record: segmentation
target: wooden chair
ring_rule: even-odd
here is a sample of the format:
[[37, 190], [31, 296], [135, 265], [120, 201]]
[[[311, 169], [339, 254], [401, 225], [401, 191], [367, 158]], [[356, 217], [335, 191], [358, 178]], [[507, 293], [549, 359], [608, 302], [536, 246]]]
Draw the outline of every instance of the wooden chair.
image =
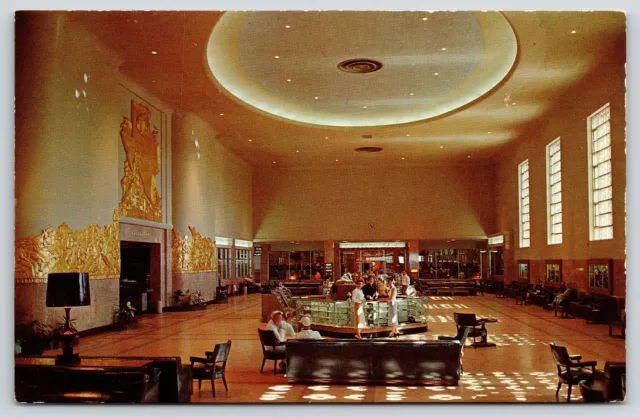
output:
[[[480, 318], [476, 318], [476, 315], [472, 313], [454, 313], [454, 318], [458, 328], [468, 328], [469, 330], [468, 337], [473, 338], [474, 342], [473, 344], [474, 348], [481, 347], [494, 347], [496, 344], [488, 342], [487, 338], [488, 336], [488, 332], [486, 328], [486, 323], [493, 323], [498, 321], [494, 319]], [[481, 342], [476, 342], [476, 338], [481, 338]]]
[[205, 357], [190, 357], [191, 366], [193, 379], [198, 379], [198, 389], [201, 390], [201, 383], [203, 379], [210, 380], [211, 382], [213, 396], [215, 399], [215, 392], [214, 379], [222, 379], [226, 392], [228, 389], [225, 374], [226, 366], [231, 346], [231, 340], [228, 340], [226, 343], [216, 344], [212, 352], [205, 352]]
[[[591, 361], [581, 362], [582, 356], [578, 355], [570, 355], [565, 347], [557, 346], [552, 341], [550, 344], [551, 351], [557, 366], [559, 380], [556, 393], [556, 399], [563, 383], [569, 385], [567, 398], [567, 402], [570, 402], [572, 386], [577, 385], [582, 381], [586, 381], [590, 383], [593, 379], [595, 371], [596, 361]], [[586, 368], [591, 366], [591, 371]]]
[[266, 330], [258, 329], [259, 338], [262, 346], [263, 358], [261, 369], [262, 374], [266, 360], [274, 360], [274, 375], [276, 375], [278, 360], [285, 360], [286, 357], [285, 346], [277, 342], [274, 332], [271, 330]]

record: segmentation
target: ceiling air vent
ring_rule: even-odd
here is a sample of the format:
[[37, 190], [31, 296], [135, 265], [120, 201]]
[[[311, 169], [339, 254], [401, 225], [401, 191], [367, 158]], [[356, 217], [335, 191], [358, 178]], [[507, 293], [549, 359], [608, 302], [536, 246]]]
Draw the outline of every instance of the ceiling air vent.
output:
[[380, 70], [384, 65], [380, 62], [375, 60], [364, 58], [357, 58], [346, 60], [341, 62], [337, 65], [338, 69], [344, 72], [361, 74], [374, 72]]
[[380, 147], [360, 147], [355, 149], [356, 152], [366, 152], [373, 153], [382, 151], [382, 148]]

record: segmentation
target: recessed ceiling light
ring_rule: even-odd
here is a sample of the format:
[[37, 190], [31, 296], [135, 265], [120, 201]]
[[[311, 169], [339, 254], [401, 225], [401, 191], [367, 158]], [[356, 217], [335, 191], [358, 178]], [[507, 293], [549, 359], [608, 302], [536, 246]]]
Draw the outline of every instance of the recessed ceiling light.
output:
[[427, 21], [428, 19], [428, 17], [423, 17], [422, 19], [423, 21]]
[[325, 139], [329, 139], [328, 135], [326, 138], [325, 136]]
[[512, 102], [512, 105], [516, 105], [516, 102]]
[[158, 53], [158, 52], [154, 50], [152, 51], [151, 52], [152, 55], [157, 55]]
[[572, 30], [571, 33], [572, 34], [576, 34], [577, 33], [576, 30]]
[[299, 153], [301, 151], [297, 150], [296, 149], [296, 153]]
[[437, 72], [435, 72], [434, 75], [437, 76], [440, 74]]
[[415, 94], [413, 93], [409, 93], [410, 96], [413, 96]]
[[440, 49], [443, 51], [446, 51], [447, 49], [448, 48], [444, 47]]
[[252, 142], [252, 139], [248, 139], [248, 142]]
[[363, 106], [363, 109], [367, 109], [367, 106]]
[[340, 160], [337, 159], [334, 161], [338, 162]]
[[277, 55], [273, 58], [278, 59], [281, 57]]
[[441, 144], [440, 149], [444, 148]]
[[471, 158], [471, 156], [469, 154], [467, 158]]
[[317, 96], [315, 96], [314, 99], [317, 100], [320, 98]]
[[285, 29], [286, 27], [287, 29], [291, 27], [290, 25], [285, 25]]
[[288, 79], [285, 81], [290, 82], [291, 82], [291, 79]]
[[486, 132], [489, 134], [491, 134], [491, 131]]
[[405, 160], [405, 157], [400, 158], [403, 160]]
[[273, 161], [273, 164], [276, 164], [276, 161]]
[[410, 137], [410, 134], [406, 134], [407, 137]]
[[221, 113], [218, 115], [223, 116], [224, 116], [224, 113]]

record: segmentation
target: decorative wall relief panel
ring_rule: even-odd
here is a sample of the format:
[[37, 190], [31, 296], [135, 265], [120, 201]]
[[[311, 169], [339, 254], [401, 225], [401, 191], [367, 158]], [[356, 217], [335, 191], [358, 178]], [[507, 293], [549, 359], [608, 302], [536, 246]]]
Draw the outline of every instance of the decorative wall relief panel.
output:
[[102, 227], [94, 223], [81, 230], [73, 230], [66, 223], [62, 223], [56, 230], [52, 227], [42, 231], [41, 235], [28, 237], [15, 241], [15, 280], [19, 283], [46, 283], [48, 274], [58, 272], [88, 272], [91, 280], [97, 279], [118, 278], [120, 274], [120, 250], [118, 210], [116, 209], [113, 216], [113, 224]]
[[172, 259], [172, 273], [191, 273], [216, 272], [216, 258], [215, 241], [210, 238], [204, 238], [196, 231], [194, 227], [188, 226], [192, 236], [185, 235], [184, 238], [180, 237], [176, 230], [173, 228]]
[[131, 105], [131, 119], [124, 117], [121, 127], [120, 135], [126, 155], [124, 166], [124, 175], [121, 181], [122, 191], [122, 200], [119, 206], [119, 215], [158, 222], [162, 221], [162, 204], [156, 181], [156, 175], [160, 172], [161, 164], [161, 158], [160, 145], [157, 139], [158, 128], [154, 126], [151, 130], [150, 113], [148, 108], [132, 100]]

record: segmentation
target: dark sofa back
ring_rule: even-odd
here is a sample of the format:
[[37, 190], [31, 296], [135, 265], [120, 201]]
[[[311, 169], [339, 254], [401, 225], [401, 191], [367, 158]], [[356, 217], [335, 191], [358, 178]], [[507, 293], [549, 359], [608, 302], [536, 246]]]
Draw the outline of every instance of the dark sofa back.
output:
[[461, 344], [457, 341], [395, 341], [385, 340], [370, 341], [348, 340], [294, 340], [286, 342], [287, 367], [287, 377], [290, 382], [316, 382], [320, 383], [335, 382], [350, 382], [418, 384], [442, 384], [457, 385], [460, 373]]

